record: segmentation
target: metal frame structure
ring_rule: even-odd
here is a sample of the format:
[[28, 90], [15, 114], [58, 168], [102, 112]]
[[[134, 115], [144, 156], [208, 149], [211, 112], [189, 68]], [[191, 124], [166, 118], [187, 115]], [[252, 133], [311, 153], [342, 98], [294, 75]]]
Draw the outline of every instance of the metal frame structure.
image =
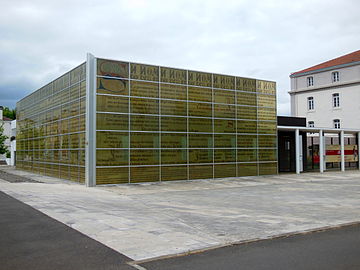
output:
[[[296, 174], [300, 174], [300, 161], [301, 163], [300, 156], [300, 131], [307, 132], [315, 133], [319, 133], [319, 170], [322, 174], [325, 170], [324, 166], [325, 156], [324, 141], [324, 137], [325, 133], [334, 133], [340, 135], [340, 154], [341, 158], [340, 165], [341, 171], [345, 171], [345, 146], [344, 142], [345, 134], [357, 134], [358, 153], [359, 152], [360, 140], [360, 129], [346, 129], [324, 128], [308, 127], [286, 126], [278, 126], [276, 129], [286, 131], [295, 131], [295, 154]], [[360, 170], [360, 159], [358, 156], [358, 167]]]

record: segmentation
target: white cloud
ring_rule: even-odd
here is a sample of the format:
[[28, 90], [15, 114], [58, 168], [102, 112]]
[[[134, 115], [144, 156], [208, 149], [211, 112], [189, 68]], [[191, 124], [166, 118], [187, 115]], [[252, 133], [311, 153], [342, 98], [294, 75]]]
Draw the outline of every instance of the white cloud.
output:
[[2, 13], [0, 23], [0, 103], [13, 107], [16, 101], [52, 79], [84, 61], [87, 52], [92, 52], [95, 56], [200, 70], [273, 80], [277, 82], [278, 90], [278, 114], [289, 114], [289, 74], [293, 72], [358, 49], [360, 42], [360, 25], [358, 13], [360, 2], [353, 0], [336, 1], [306, 0], [301, 1], [269, 0], [258, 1], [242, 0], [217, 1], [213, 0], [183, 1], [142, 0], [122, 1], [46, 1], [42, 0], [22, 1], [1, 1]]

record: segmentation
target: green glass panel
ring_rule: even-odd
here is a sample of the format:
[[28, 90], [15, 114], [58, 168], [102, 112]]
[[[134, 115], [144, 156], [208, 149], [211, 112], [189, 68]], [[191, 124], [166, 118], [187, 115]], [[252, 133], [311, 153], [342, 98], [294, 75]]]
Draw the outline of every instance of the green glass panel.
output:
[[244, 162], [253, 161], [257, 161], [257, 150], [255, 149], [238, 149], [237, 151], [238, 155], [238, 159], [237, 157], [238, 162]]
[[264, 95], [258, 94], [257, 97], [258, 106], [261, 107], [265, 107], [276, 108], [276, 96], [274, 95]]
[[66, 118], [69, 117], [69, 104], [64, 104], [66, 105], [62, 105], [61, 108], [61, 114], [62, 118]]
[[218, 103], [233, 104], [235, 103], [235, 91], [228, 91], [216, 89], [214, 89], [214, 102]]
[[211, 149], [190, 149], [189, 151], [189, 155], [190, 163], [212, 163], [213, 161], [213, 150]]
[[175, 83], [182, 84], [186, 84], [187, 80], [187, 71], [185, 70], [170, 68], [165, 67], [161, 67], [160, 70], [160, 75], [161, 73], [160, 79], [161, 77], [161, 82]]
[[211, 165], [191, 165], [193, 166], [189, 166], [189, 172], [190, 178], [188, 179], [206, 179], [213, 178], [213, 166]]
[[214, 88], [231, 89], [235, 89], [235, 77], [231, 76], [224, 75], [220, 75], [214, 74], [213, 77], [213, 86]]
[[[80, 124], [79, 122], [80, 118], [78, 117], [72, 117], [74, 118], [70, 118], [67, 124], [68, 124], [67, 128], [68, 132], [75, 132], [79, 131], [80, 127], [79, 124]], [[63, 125], [62, 127], [64, 132], [62, 133], [66, 133], [66, 128], [65, 130]]]
[[259, 163], [259, 175], [268, 175], [277, 174], [277, 163], [275, 162], [273, 163]]
[[128, 150], [117, 150], [113, 149], [111, 150], [97, 150], [96, 153], [96, 165], [99, 166], [113, 166], [128, 165]]
[[98, 112], [97, 117], [97, 129], [100, 130], [127, 130], [129, 121], [128, 119], [128, 115], [116, 114], [99, 114]]
[[186, 102], [178, 101], [166, 100], [162, 100], [161, 103], [161, 114], [164, 115], [179, 115], [186, 116], [187, 114], [187, 104]]
[[212, 132], [212, 119], [200, 118], [189, 118], [189, 131], [192, 132]]
[[276, 149], [259, 149], [259, 161], [276, 161], [277, 159], [277, 153]]
[[97, 185], [108, 184], [121, 184], [128, 183], [129, 173], [129, 168], [127, 167], [112, 167], [110, 168], [97, 168], [96, 171], [96, 183]]
[[86, 82], [84, 81], [80, 83], [80, 97], [81, 97], [86, 95]]
[[106, 78], [97, 78], [97, 93], [109, 94], [116, 95], [128, 95], [129, 83], [129, 81], [124, 79]]
[[215, 117], [224, 118], [235, 118], [235, 106], [229, 105], [215, 104], [214, 107], [214, 113]]
[[237, 104], [240, 105], [249, 105], [256, 106], [257, 104], [257, 95], [255, 93], [243, 92], [238, 91], [236, 95], [237, 97]]
[[[70, 100], [75, 100], [79, 98], [80, 96], [80, 84], [78, 83], [70, 87]], [[47, 107], [47, 103], [46, 105], [43, 107]]]
[[238, 176], [254, 176], [258, 175], [258, 171], [257, 173], [258, 168], [258, 164], [256, 163], [240, 163], [237, 165], [238, 171]]
[[81, 183], [85, 183], [85, 168], [83, 167], [79, 167], [79, 182]]
[[192, 71], [188, 71], [188, 84], [191, 85], [201, 86], [212, 87], [212, 74], [208, 73]]
[[187, 130], [187, 118], [183, 117], [162, 117], [161, 120], [161, 130], [164, 131], [169, 131], [186, 132]]
[[131, 115], [131, 130], [134, 131], [158, 131], [159, 129], [159, 117], [157, 116], [137, 115]]
[[258, 133], [261, 134], [276, 134], [277, 130], [277, 127], [276, 122], [265, 122], [259, 121], [258, 124]]
[[97, 107], [97, 111], [108, 112], [115, 112], [128, 113], [128, 107], [129, 99], [128, 97], [114, 96], [99, 96], [98, 94], [97, 99], [96, 105]]
[[[55, 131], [54, 135], [55, 134], [63, 133], [61, 134], [68, 133], [69, 133], [70, 129], [69, 128], [70, 120], [72, 124], [73, 123], [76, 123], [76, 125], [72, 125], [71, 128], [76, 130], [73, 130], [76, 131], [80, 130], [79, 129], [79, 118], [71, 118], [73, 119], [69, 119], [63, 120], [58, 122], [58, 124], [60, 127], [59, 133]], [[73, 132], [73, 131], [72, 129], [71, 132]]]
[[82, 69], [81, 71], [81, 66], [79, 66], [77, 67], [71, 71], [70, 72], [70, 84], [72, 85], [80, 81], [81, 75]]
[[187, 150], [179, 149], [162, 149], [161, 152], [161, 163], [164, 164], [186, 164], [187, 162]]
[[79, 103], [77, 102], [71, 103], [69, 106], [69, 116], [74, 116], [79, 114], [79, 113], [85, 113], [85, 99], [82, 99], [80, 102], [80, 112], [79, 111]]
[[85, 150], [79, 150], [79, 165], [85, 166]]
[[244, 135], [242, 134], [237, 136], [238, 140], [237, 138], [238, 147], [241, 148], [253, 148], [257, 147], [257, 135]]
[[97, 74], [103, 76], [117, 77], [128, 78], [129, 76], [129, 68], [128, 63], [124, 62], [109, 60], [103, 59], [99, 59], [98, 57], [97, 62]]
[[263, 93], [266, 94], [270, 94], [275, 95], [276, 93], [276, 83], [274, 82], [268, 81], [258, 80], [256, 81], [257, 87], [257, 92]]
[[187, 87], [182, 85], [164, 84], [163, 82], [161, 85], [160, 83], [161, 98], [173, 99], [186, 100], [187, 98]]
[[81, 148], [85, 148], [85, 133], [79, 133], [79, 147]]
[[259, 147], [274, 147], [274, 149], [277, 145], [277, 138], [276, 136], [268, 135], [259, 135], [258, 142], [259, 140]]
[[78, 164], [79, 154], [77, 150], [70, 150], [70, 163], [76, 165]]
[[131, 148], [159, 148], [159, 133], [141, 133], [131, 132], [130, 140], [131, 144]]
[[189, 136], [189, 147], [192, 148], [213, 148], [213, 135], [211, 134], [198, 134], [190, 133]]
[[151, 114], [159, 114], [159, 101], [155, 99], [135, 98], [131, 98], [131, 113]]
[[159, 81], [159, 68], [158, 66], [139, 64], [135, 63], [131, 63], [130, 66], [130, 75], [131, 79], [135, 79], [151, 81]]
[[256, 133], [257, 131], [257, 123], [258, 122], [254, 121], [239, 120], [238, 119], [237, 124], [238, 133]]
[[261, 120], [271, 120], [276, 121], [276, 109], [274, 108], [263, 108], [259, 107], [258, 110], [258, 119]]
[[181, 180], [187, 180], [187, 166], [162, 166], [161, 169], [161, 179], [162, 181]]
[[237, 77], [236, 80], [236, 89], [239, 90], [251, 92], [255, 92], [256, 90], [256, 81], [255, 79], [251, 79], [247, 78]]
[[100, 131], [99, 130], [96, 134], [96, 143], [97, 141], [96, 147], [99, 148], [128, 148], [129, 144], [128, 133], [120, 132]]
[[256, 120], [257, 118], [257, 109], [256, 107], [238, 106], [237, 107], [237, 118], [240, 119], [249, 119]]
[[130, 160], [131, 158], [131, 165], [158, 165], [159, 163], [159, 150], [145, 150], [131, 149]]
[[187, 135], [185, 134], [164, 133], [161, 133], [161, 147], [166, 148], [186, 148], [187, 146]]
[[212, 115], [212, 104], [205, 103], [201, 103], [189, 102], [189, 115], [192, 116], [198, 116], [211, 117]]
[[214, 162], [216, 163], [231, 162], [235, 162], [236, 160], [236, 150], [232, 149], [215, 149], [214, 158]]
[[131, 91], [131, 96], [148, 97], [153, 97], [157, 98], [159, 95], [159, 84], [157, 83], [148, 82], [138, 81], [131, 81], [131, 87], [130, 85]]
[[225, 148], [236, 147], [236, 137], [235, 135], [219, 134], [215, 134], [214, 137], [215, 143], [215, 147], [218, 148]]
[[151, 166], [149, 167], [131, 167], [130, 170], [130, 178], [131, 183], [148, 182], [152, 182], [159, 181], [160, 179], [160, 167], [156, 166], [152, 167]]
[[189, 100], [198, 101], [212, 102], [212, 90], [211, 88], [193, 87], [188, 87], [188, 98]]
[[235, 120], [227, 120], [215, 119], [214, 121], [214, 125], [215, 133], [235, 133]]
[[80, 116], [79, 121], [79, 130], [81, 131], [85, 131], [85, 122], [86, 120], [85, 115], [81, 115], [83, 116]]
[[236, 164], [215, 164], [214, 167], [214, 176], [215, 178], [232, 177], [236, 177]]

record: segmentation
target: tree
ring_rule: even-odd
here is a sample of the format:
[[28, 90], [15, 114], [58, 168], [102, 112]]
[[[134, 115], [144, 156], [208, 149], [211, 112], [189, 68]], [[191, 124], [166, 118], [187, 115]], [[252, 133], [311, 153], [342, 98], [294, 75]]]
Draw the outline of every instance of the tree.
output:
[[16, 109], [11, 109], [8, 107], [4, 107], [3, 110], [3, 116], [5, 116], [13, 120], [16, 119]]
[[2, 124], [0, 127], [0, 154], [6, 154], [8, 151], [7, 146], [5, 146], [5, 141], [8, 137], [5, 135], [3, 133], [4, 129]]

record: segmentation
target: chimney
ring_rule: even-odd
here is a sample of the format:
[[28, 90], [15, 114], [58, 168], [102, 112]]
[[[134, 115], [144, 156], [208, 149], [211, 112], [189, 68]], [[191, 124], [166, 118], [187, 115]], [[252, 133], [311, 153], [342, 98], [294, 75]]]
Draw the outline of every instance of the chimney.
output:
[[3, 106], [0, 106], [0, 120], [3, 120]]

